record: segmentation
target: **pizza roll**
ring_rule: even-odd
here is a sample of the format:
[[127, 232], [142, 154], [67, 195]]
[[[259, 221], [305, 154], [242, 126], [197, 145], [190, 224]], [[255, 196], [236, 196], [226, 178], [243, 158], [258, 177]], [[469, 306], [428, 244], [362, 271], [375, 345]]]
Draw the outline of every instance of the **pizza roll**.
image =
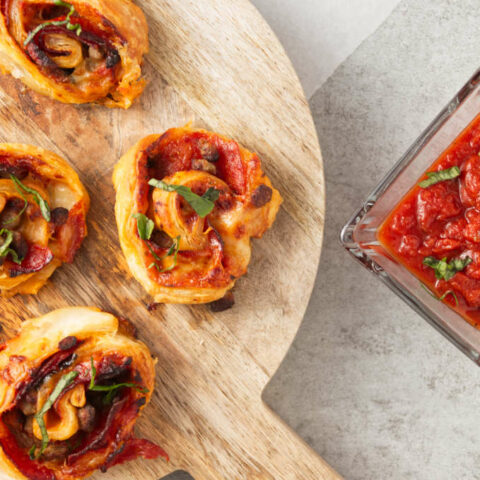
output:
[[141, 77], [141, 65], [143, 56], [148, 50], [148, 27], [142, 11], [129, 0], [74, 0], [67, 2], [60, 0], [1, 0], [0, 19], [0, 66], [2, 70], [22, 80], [26, 85], [40, 93], [65, 103], [100, 103], [110, 107], [128, 108], [144, 88], [145, 82]]
[[154, 362], [147, 347], [132, 336], [133, 327], [126, 321], [92, 308], [69, 308], [52, 312], [42, 317], [24, 322], [19, 335], [1, 346], [0, 361], [0, 471], [13, 478], [43, 480], [70, 480], [84, 478], [98, 469], [104, 471], [113, 466], [138, 457], [151, 458], [168, 457], [161, 448], [146, 440], [134, 438], [133, 429], [140, 412], [149, 401], [154, 387]]
[[236, 280], [246, 273], [251, 255], [250, 237], [261, 237], [274, 221], [282, 200], [278, 191], [273, 188], [270, 181], [262, 171], [259, 157], [243, 148], [234, 141], [210, 132], [185, 127], [171, 129], [162, 135], [152, 135], [143, 139], [125, 154], [115, 168], [113, 180], [116, 191], [115, 211], [121, 245], [132, 273], [157, 303], [206, 303], [222, 299], [233, 286]]
[[86, 217], [89, 206], [89, 197], [77, 174], [63, 159], [52, 153], [33, 146], [13, 144], [0, 144], [0, 293], [5, 296], [11, 296], [17, 294], [35, 294], [63, 262], [71, 263], [84, 238], [87, 234]]

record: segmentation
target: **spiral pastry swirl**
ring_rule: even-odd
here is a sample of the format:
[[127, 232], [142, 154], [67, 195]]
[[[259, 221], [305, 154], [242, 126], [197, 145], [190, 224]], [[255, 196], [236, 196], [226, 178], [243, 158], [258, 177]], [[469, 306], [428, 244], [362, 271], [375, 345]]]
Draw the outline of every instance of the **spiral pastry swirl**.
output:
[[251, 255], [250, 237], [260, 238], [273, 223], [282, 201], [281, 197], [262, 170], [259, 157], [243, 148], [234, 141], [210, 132], [187, 127], [170, 129], [162, 135], [152, 135], [143, 139], [125, 154], [115, 168], [113, 179], [117, 194], [115, 210], [121, 245], [132, 273], [157, 303], [207, 303], [222, 299], [240, 277], [246, 273]]
[[89, 197], [76, 172], [60, 157], [43, 149], [27, 145], [11, 144], [0, 144], [0, 293], [5, 296], [11, 296], [17, 294], [35, 294], [62, 263], [71, 263], [87, 234], [86, 217], [89, 206]]
[[148, 28], [142, 11], [129, 0], [74, 0], [67, 2], [60, 0], [0, 0], [0, 65], [3, 70], [22, 80], [29, 87], [42, 94], [65, 103], [100, 103], [110, 107], [128, 108], [136, 97], [143, 91], [145, 83], [141, 76], [141, 66], [143, 55], [148, 51]]
[[104, 471], [117, 464], [140, 457], [149, 458], [168, 457], [162, 449], [148, 441], [135, 438], [133, 434], [134, 425], [141, 411], [149, 401], [154, 387], [154, 362], [147, 347], [132, 336], [133, 327], [126, 321], [92, 308], [75, 307], [55, 311], [40, 318], [27, 321], [23, 324], [19, 335], [0, 347], [0, 471], [14, 478], [42, 480], [70, 480], [84, 478], [98, 469]]

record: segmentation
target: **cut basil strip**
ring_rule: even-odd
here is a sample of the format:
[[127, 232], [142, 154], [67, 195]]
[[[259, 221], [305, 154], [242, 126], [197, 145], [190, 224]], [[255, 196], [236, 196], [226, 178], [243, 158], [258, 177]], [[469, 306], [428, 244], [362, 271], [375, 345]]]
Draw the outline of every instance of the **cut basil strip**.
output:
[[[42, 437], [42, 443], [37, 458], [42, 455], [49, 443], [49, 439], [47, 430], [44, 419], [44, 416], [66, 388], [68, 388], [74, 380], [79, 374], [77, 371], [72, 371], [62, 376], [50, 395], [42, 407], [40, 411], [35, 414], [35, 419], [40, 429]], [[35, 450], [33, 446], [29, 453], [31, 457], [35, 457]]]
[[418, 184], [422, 188], [427, 188], [437, 183], [457, 178], [461, 174], [461, 170], [457, 165], [448, 169], [443, 170], [435, 172], [427, 172], [426, 174], [428, 178]]
[[42, 215], [47, 222], [51, 222], [51, 213], [50, 208], [48, 204], [41, 196], [37, 191], [23, 184], [17, 177], [10, 173], [10, 178], [14, 183], [17, 188], [17, 192], [20, 189], [32, 195], [36, 203], [39, 205]]
[[172, 270], [176, 267], [178, 260], [178, 254], [180, 245], [180, 241], [181, 237], [179, 236], [173, 240], [173, 243], [168, 252], [164, 256], [160, 257], [154, 252], [150, 245], [148, 245], [149, 250], [157, 262], [161, 262], [168, 257], [174, 255], [173, 264], [166, 268], [161, 268], [155, 261], [148, 267], [149, 269], [155, 267], [160, 273], [164, 273]]
[[457, 296], [453, 290], [449, 290], [445, 292], [442, 296], [438, 297], [430, 290], [427, 286], [420, 282], [421, 287], [427, 292], [430, 296], [439, 301], [443, 301], [448, 295], [452, 295], [455, 301], [457, 307], [459, 306], [459, 302]]
[[18, 256], [17, 252], [10, 247], [13, 241], [13, 232], [7, 229], [0, 229], [0, 237], [2, 237], [3, 241], [2, 245], [0, 245], [0, 257], [5, 257], [10, 255], [13, 261], [18, 264], [22, 263], [23, 259]]
[[149, 392], [148, 389], [137, 384], [131, 383], [121, 383], [110, 385], [104, 386], [95, 384], [96, 373], [96, 369], [94, 365], [93, 357], [91, 357], [91, 377], [89, 386], [89, 390], [94, 391], [103, 392], [107, 392], [107, 395], [105, 399], [105, 403], [110, 403], [114, 395], [118, 389], [123, 388], [132, 388], [141, 393], [145, 394]]
[[137, 220], [137, 228], [140, 239], [144, 240], [148, 240], [150, 239], [154, 229], [154, 222], [142, 213], [137, 213], [131, 216]]
[[[172, 245], [164, 256], [159, 257], [148, 242], [150, 239], [154, 229], [154, 222], [142, 213], [136, 213], [131, 216], [137, 220], [137, 229], [140, 239], [141, 239], [147, 242], [147, 247], [156, 261], [149, 265], [149, 269], [154, 267], [161, 273], [169, 271], [176, 267], [178, 258], [178, 255], [181, 237], [179, 236], [174, 239]], [[160, 267], [157, 263], [173, 255], [174, 257], [173, 262], [171, 266], [164, 269]]]
[[78, 36], [82, 33], [82, 28], [80, 24], [72, 24], [70, 21], [71, 17], [75, 12], [75, 8], [72, 4], [65, 2], [61, 0], [54, 0], [54, 5], [69, 8], [69, 11], [65, 19], [60, 21], [51, 21], [45, 22], [39, 25], [33, 30], [29, 34], [24, 42], [24, 46], [27, 46], [40, 31], [46, 27], [51, 26], [60, 26], [65, 25], [67, 29], [71, 31], [75, 31]]
[[9, 225], [17, 221], [23, 214], [26, 210], [28, 206], [28, 202], [22, 191], [15, 185], [15, 187], [21, 196], [24, 201], [24, 205], [20, 212], [12, 218], [6, 222], [3, 222], [3, 225]]
[[220, 191], [212, 187], [210, 187], [204, 194], [201, 198], [202, 198], [206, 199], [212, 202], [216, 202], [219, 199]]
[[215, 204], [219, 197], [220, 191], [213, 188], [208, 189], [202, 197], [194, 193], [190, 188], [180, 185], [167, 184], [161, 180], [151, 179], [149, 185], [163, 190], [169, 192], [175, 192], [183, 197], [201, 218], [205, 217], [213, 211]]
[[29, 451], [29, 456], [31, 460], [35, 460], [36, 458], [36, 446], [37, 445], [33, 444]]

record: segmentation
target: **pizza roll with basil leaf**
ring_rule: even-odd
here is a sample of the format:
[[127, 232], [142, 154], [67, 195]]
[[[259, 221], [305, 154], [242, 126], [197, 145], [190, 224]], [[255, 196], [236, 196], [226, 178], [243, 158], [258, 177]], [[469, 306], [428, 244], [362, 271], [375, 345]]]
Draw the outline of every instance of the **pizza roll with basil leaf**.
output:
[[251, 237], [260, 238], [272, 225], [282, 201], [281, 197], [262, 170], [259, 157], [243, 148], [234, 141], [214, 133], [188, 127], [171, 129], [162, 135], [151, 135], [140, 141], [125, 154], [116, 166], [113, 177], [116, 194], [115, 211], [121, 245], [131, 272], [157, 303], [205, 303], [219, 301], [214, 308], [230, 307], [233, 301], [231, 295], [226, 296], [238, 278], [245, 274], [251, 257]]
[[73, 262], [75, 255], [87, 233], [86, 216], [89, 206], [89, 196], [75, 171], [60, 157], [48, 151], [28, 145], [10, 144], [0, 144], [0, 293], [5, 296], [11, 296], [17, 294], [36, 294], [60, 264]]
[[0, 12], [0, 68], [18, 78], [35, 91], [65, 103], [86, 103], [95, 102], [111, 107], [129, 108], [136, 97], [142, 93], [146, 82], [141, 77], [142, 56], [148, 51], [148, 27], [142, 11], [130, 0], [73, 0], [68, 2], [61, 0], [2, 0]]
[[18, 336], [0, 346], [0, 472], [17, 479], [54, 480], [70, 480], [84, 478], [98, 469], [105, 471], [112, 466], [140, 457], [148, 458], [169, 457], [160, 447], [146, 440], [135, 438], [133, 431], [137, 418], [150, 399], [154, 386], [154, 361], [147, 347], [132, 335], [135, 330], [127, 321], [93, 308], [75, 307], [54, 311], [42, 317], [24, 322]]

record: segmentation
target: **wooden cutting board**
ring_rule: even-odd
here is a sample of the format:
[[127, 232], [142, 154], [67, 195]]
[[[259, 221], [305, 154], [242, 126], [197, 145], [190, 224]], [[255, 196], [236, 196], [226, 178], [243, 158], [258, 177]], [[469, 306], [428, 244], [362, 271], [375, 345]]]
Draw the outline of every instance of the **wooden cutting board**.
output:
[[[29, 143], [47, 148], [67, 158], [78, 171], [92, 198], [88, 236], [73, 265], [63, 266], [37, 296], [0, 300], [4, 338], [12, 336], [22, 320], [63, 306], [92, 305], [128, 318], [138, 326], [140, 335], [158, 358], [156, 391], [138, 426], [137, 433], [160, 443], [170, 455], [172, 461], [137, 461], [94, 478], [154, 480], [178, 469], [187, 470], [196, 480], [287, 479], [321, 480], [339, 478], [325, 462], [308, 447], [261, 400], [262, 391], [284, 357], [301, 322], [314, 283], [322, 241], [324, 218], [324, 184], [320, 151], [311, 115], [295, 72], [275, 36], [248, 0], [137, 0], [149, 19], [151, 50], [146, 60], [145, 71], [149, 84], [143, 96], [129, 111], [109, 110], [101, 107], [62, 105], [31, 92], [10, 77], [0, 76], [0, 141]], [[213, 315], [207, 306], [162, 305], [151, 314], [147, 309], [150, 299], [130, 275], [119, 246], [114, 218], [114, 192], [111, 181], [112, 167], [127, 149], [141, 137], [190, 122], [234, 138], [261, 156], [266, 172], [286, 199], [273, 228], [262, 239], [254, 242], [253, 257], [248, 276], [239, 281], [235, 290], [237, 305], [228, 312]]]

